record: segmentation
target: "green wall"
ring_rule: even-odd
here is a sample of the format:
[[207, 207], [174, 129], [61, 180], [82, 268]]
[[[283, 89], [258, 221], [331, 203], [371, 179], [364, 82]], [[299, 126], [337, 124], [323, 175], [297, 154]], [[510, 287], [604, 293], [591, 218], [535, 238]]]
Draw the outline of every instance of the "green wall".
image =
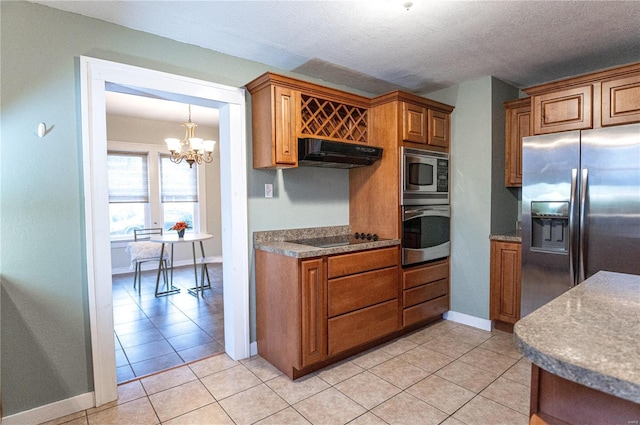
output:
[[452, 181], [451, 196], [452, 213], [451, 228], [451, 311], [489, 320], [490, 234], [513, 230], [517, 212], [517, 198], [504, 185], [504, 111], [503, 102], [517, 97], [518, 90], [495, 78], [487, 76], [436, 92], [424, 96], [455, 106], [452, 117], [451, 176]]
[[[1, 2], [1, 103], [0, 198], [1, 355], [1, 379], [4, 415], [9, 415], [92, 391], [92, 374], [83, 217], [82, 156], [78, 57], [84, 55], [240, 87], [270, 68], [264, 65], [27, 2]], [[258, 171], [250, 169], [248, 177], [249, 231], [259, 230], [348, 224], [348, 174], [343, 170], [322, 170]], [[267, 201], [263, 198], [264, 182], [275, 182], [276, 197]], [[38, 122], [45, 122], [52, 132], [40, 140], [35, 133]], [[255, 335], [255, 320], [251, 320], [252, 335]], [[247, 122], [250, 145], [250, 114]]]

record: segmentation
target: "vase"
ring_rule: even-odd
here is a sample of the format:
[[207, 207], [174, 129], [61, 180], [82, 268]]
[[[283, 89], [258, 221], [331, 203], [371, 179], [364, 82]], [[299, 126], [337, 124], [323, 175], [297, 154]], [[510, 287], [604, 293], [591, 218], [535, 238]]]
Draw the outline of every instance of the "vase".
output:
[[185, 229], [181, 230], [179, 230], [177, 231], [178, 235], [179, 238], [183, 238], [185, 233]]

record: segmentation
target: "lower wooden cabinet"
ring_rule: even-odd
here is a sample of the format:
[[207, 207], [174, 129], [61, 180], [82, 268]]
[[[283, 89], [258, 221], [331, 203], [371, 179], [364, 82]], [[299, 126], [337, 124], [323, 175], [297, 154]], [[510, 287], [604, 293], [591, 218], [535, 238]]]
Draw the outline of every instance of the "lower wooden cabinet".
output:
[[508, 242], [492, 240], [491, 243], [490, 288], [490, 319], [496, 321], [496, 325], [499, 329], [501, 324], [507, 324], [506, 330], [510, 330], [510, 326], [520, 319], [520, 296], [521, 274], [521, 243], [515, 242]]
[[310, 372], [318, 365], [329, 364], [334, 357], [336, 362], [340, 354], [400, 330], [399, 309], [399, 278], [400, 250], [399, 246], [359, 252], [306, 259], [299, 259], [256, 249], [256, 322], [258, 353], [292, 379]]
[[605, 393], [566, 379], [548, 372], [532, 363], [531, 372], [530, 425], [571, 424], [630, 424], [637, 423], [640, 416], [640, 404]]
[[255, 250], [256, 288], [256, 320], [258, 353], [292, 379], [297, 378], [320, 368], [437, 319], [449, 309], [449, 258], [405, 269], [400, 268], [400, 246], [394, 246], [351, 253], [304, 259], [299, 259], [261, 250]]
[[406, 327], [424, 321], [430, 320], [440, 315], [449, 309], [449, 259], [447, 259], [424, 265], [403, 269], [402, 277], [403, 291], [403, 326]]
[[327, 314], [326, 275], [323, 259], [318, 259], [300, 261], [300, 290], [301, 340], [301, 368], [317, 362], [324, 360], [327, 352], [326, 331], [325, 323]]

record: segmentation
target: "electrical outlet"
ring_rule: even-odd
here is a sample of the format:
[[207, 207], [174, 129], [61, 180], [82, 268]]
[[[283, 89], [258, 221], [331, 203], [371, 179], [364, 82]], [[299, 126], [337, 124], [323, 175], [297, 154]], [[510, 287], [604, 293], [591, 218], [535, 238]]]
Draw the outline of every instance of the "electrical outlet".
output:
[[273, 185], [271, 184], [265, 184], [265, 198], [273, 198]]

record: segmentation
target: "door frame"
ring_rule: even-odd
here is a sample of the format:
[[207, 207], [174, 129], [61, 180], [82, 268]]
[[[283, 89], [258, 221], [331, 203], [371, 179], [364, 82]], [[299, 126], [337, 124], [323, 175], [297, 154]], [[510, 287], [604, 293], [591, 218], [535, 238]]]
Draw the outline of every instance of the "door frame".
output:
[[81, 100], [83, 189], [84, 195], [85, 245], [95, 404], [99, 406], [117, 399], [117, 390], [111, 278], [111, 257], [108, 209], [103, 206], [108, 204], [107, 169], [106, 109], [105, 100], [106, 85], [110, 83], [141, 89], [175, 100], [201, 101], [203, 105], [218, 108], [220, 112], [220, 155], [224, 305], [224, 318], [225, 352], [234, 360], [250, 357], [249, 310], [249, 290], [247, 186], [246, 121], [245, 90], [181, 76], [89, 57], [80, 56], [80, 88]]

